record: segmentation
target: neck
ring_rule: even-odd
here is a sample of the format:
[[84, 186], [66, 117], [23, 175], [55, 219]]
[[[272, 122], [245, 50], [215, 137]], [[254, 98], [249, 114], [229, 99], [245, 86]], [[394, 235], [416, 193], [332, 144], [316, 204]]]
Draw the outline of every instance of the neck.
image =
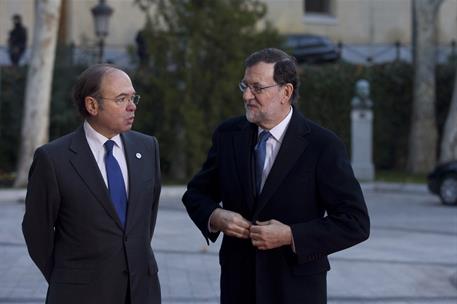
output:
[[94, 121], [89, 118], [88, 117], [87, 121], [92, 128], [98, 133], [109, 139], [110, 139], [117, 135], [116, 133], [111, 132], [105, 128], [103, 128], [95, 123]]
[[292, 109], [292, 108], [291, 104], [290, 106], [284, 109], [284, 111], [281, 111], [275, 119], [273, 120], [261, 123], [261, 125], [259, 122], [258, 126], [265, 130], [269, 131], [280, 123], [285, 119]]

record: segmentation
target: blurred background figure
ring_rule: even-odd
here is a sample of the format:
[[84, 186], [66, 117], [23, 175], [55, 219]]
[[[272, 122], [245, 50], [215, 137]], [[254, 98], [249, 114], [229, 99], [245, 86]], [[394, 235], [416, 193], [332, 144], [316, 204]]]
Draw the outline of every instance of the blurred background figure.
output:
[[14, 26], [12, 30], [10, 31], [8, 41], [8, 50], [11, 62], [13, 66], [18, 66], [20, 60], [24, 53], [26, 47], [27, 39], [27, 30], [22, 24], [21, 15], [15, 14], [12, 19]]
[[137, 33], [135, 40], [137, 48], [137, 55], [141, 66], [147, 65], [149, 57], [148, 54], [147, 46], [147, 42], [145, 38], [144, 32], [145, 31], [141, 30]]

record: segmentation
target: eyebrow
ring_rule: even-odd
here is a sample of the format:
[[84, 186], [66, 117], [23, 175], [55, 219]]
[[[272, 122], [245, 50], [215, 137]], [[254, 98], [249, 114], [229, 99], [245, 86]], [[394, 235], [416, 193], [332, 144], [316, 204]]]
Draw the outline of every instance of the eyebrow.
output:
[[[119, 94], [114, 98], [128, 96], [131, 94], [125, 93], [121, 93]], [[136, 91], [134, 91], [132, 95], [136, 95]]]
[[248, 85], [252, 85], [250, 86], [255, 85], [262, 85], [262, 83], [256, 82], [251, 83], [246, 81], [246, 80], [243, 79], [242, 82], [246, 83]]

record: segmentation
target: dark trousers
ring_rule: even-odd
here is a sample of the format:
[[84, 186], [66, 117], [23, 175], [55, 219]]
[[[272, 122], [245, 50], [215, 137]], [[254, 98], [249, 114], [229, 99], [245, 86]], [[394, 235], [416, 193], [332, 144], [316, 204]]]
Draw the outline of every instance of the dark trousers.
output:
[[128, 287], [127, 290], [125, 302], [125, 304], [131, 304], [130, 289], [130, 287]]

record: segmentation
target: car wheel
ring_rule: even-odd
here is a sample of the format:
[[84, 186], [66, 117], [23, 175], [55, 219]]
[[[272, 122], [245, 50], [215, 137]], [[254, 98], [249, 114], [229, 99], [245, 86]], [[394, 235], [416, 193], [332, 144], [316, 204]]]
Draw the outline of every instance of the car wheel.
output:
[[452, 174], [448, 174], [442, 178], [439, 189], [439, 193], [442, 203], [446, 205], [456, 205], [457, 203], [457, 175]]

